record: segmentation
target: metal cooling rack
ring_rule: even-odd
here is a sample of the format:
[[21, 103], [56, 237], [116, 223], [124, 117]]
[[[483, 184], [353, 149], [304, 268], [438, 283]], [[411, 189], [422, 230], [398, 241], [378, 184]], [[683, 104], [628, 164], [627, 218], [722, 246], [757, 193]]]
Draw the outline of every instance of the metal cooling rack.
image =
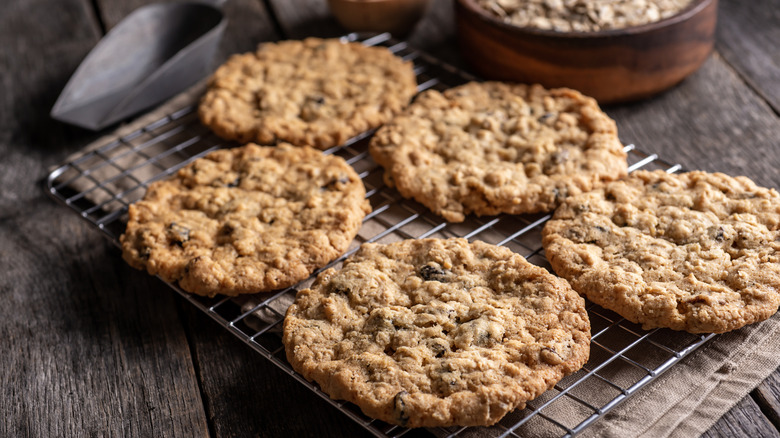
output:
[[[708, 340], [714, 335], [694, 335], [662, 329], [645, 331], [610, 311], [589, 303], [588, 311], [592, 327], [591, 357], [585, 367], [564, 379], [525, 408], [509, 414], [497, 424], [488, 428], [462, 427], [428, 429], [438, 437], [498, 436], [521, 437], [541, 430], [545, 436], [575, 436]], [[198, 122], [193, 101], [186, 106], [78, 156], [50, 173], [47, 179], [47, 190], [51, 196], [74, 211], [116, 245], [125, 227], [127, 206], [141, 198], [150, 182], [170, 175], [191, 161], [221, 147], [231, 146], [213, 135]], [[363, 242], [388, 242], [403, 239], [429, 237], [463, 237], [506, 246], [538, 265], [551, 269], [543, 254], [540, 232], [549, 215], [498, 216], [483, 218], [469, 217], [464, 223], [454, 224], [445, 222], [414, 201], [407, 200], [383, 184], [382, 173], [367, 152], [368, 133], [324, 153], [340, 155], [355, 168], [363, 180], [373, 209], [348, 253], [328, 266], [337, 265]], [[331, 399], [315, 385], [296, 374], [286, 360], [281, 340], [281, 330], [284, 314], [299, 288], [309, 285], [312, 278], [294, 287], [253, 297], [205, 298], [186, 293], [171, 283], [172, 288], [262, 355], [376, 436], [400, 437], [411, 430], [366, 417], [354, 404]], [[477, 78], [383, 35], [367, 38], [352, 33], [343, 39], [387, 47], [399, 56], [414, 63], [420, 91], [431, 88], [445, 89]], [[664, 162], [654, 154], [647, 154], [628, 145], [629, 171], [640, 168], [676, 171], [680, 168]]]

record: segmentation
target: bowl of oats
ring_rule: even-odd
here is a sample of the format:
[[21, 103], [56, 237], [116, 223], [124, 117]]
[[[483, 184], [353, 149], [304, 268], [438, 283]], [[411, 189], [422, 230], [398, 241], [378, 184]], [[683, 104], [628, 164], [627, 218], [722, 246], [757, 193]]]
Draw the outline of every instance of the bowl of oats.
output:
[[717, 0], [456, 0], [458, 38], [462, 56], [476, 72], [485, 78], [528, 83], [539, 83], [547, 87], [571, 87], [595, 98], [602, 104], [633, 101], [649, 97], [670, 88], [698, 69], [712, 52], [717, 18]]

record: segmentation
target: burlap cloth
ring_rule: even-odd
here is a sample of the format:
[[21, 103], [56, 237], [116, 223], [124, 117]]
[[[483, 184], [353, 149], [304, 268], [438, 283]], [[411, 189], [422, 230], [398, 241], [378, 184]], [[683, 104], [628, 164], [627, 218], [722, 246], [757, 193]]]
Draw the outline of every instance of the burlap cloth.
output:
[[[780, 317], [776, 315], [769, 320], [729, 333], [717, 336], [619, 405], [584, 431], [582, 436], [603, 437], [686, 437], [697, 436], [709, 429], [715, 422], [775, 370], [780, 364]], [[119, 137], [134, 131], [175, 111], [194, 103], [202, 93], [205, 85], [205, 80], [147, 114], [92, 143], [70, 159], [76, 158], [87, 151], [96, 149]], [[524, 436], [550, 436], [561, 434], [549, 428], [530, 423], [519, 432]], [[493, 436], [497, 430], [471, 427], [463, 436]], [[116, 192], [123, 191], [122, 182], [117, 180]], [[97, 192], [93, 201], [101, 201]], [[141, 178], [152, 175], [135, 175]], [[133, 163], [123, 163], [129, 167]]]

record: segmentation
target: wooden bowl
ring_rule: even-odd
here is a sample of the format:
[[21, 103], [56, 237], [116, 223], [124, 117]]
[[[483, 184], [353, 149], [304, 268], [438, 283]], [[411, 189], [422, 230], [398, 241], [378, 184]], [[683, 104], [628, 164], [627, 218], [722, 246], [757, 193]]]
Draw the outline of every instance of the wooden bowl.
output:
[[571, 87], [595, 98], [601, 103], [626, 102], [648, 97], [671, 87], [699, 68], [713, 50], [717, 13], [717, 0], [694, 0], [691, 5], [676, 15], [654, 23], [621, 29], [592, 32], [559, 32], [511, 25], [500, 20], [478, 6], [474, 0], [456, 0], [456, 7], [459, 45], [463, 58], [484, 78], [529, 83], [539, 83], [547, 87]]

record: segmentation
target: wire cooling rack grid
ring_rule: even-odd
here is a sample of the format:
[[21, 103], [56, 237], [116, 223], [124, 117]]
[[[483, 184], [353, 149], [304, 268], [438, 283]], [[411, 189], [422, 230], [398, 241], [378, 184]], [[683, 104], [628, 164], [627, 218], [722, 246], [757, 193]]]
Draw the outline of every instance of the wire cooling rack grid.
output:
[[[462, 427], [428, 429], [438, 437], [499, 436], [572, 436], [580, 432], [705, 342], [714, 335], [693, 335], [665, 330], [645, 331], [610, 311], [589, 303], [588, 311], [592, 327], [591, 357], [583, 369], [567, 377], [523, 409], [509, 414], [497, 424], [488, 428]], [[141, 198], [150, 182], [166, 177], [193, 160], [227, 144], [212, 134], [198, 122], [194, 104], [190, 103], [124, 136], [115, 138], [74, 158], [51, 173], [47, 180], [47, 189], [51, 196], [67, 206], [99, 230], [117, 247], [126, 223], [127, 206]], [[389, 242], [403, 239], [429, 237], [463, 237], [506, 246], [538, 265], [550, 268], [543, 254], [540, 232], [549, 215], [500, 216], [484, 218], [471, 217], [461, 224], [446, 223], [417, 203], [401, 198], [397, 192], [383, 185], [382, 172], [367, 153], [368, 133], [324, 153], [340, 155], [355, 168], [363, 180], [373, 208], [348, 253], [329, 266], [337, 265], [363, 242]], [[375, 435], [396, 437], [406, 434], [410, 430], [366, 417], [351, 403], [332, 400], [316, 386], [295, 373], [286, 361], [281, 339], [281, 328], [285, 312], [297, 290], [310, 284], [311, 278], [295, 287], [259, 296], [231, 298], [219, 297], [210, 299], [189, 294], [172, 285], [180, 294], [262, 355]], [[444, 89], [476, 78], [384, 35], [366, 38], [351, 33], [345, 39], [388, 48], [399, 56], [414, 62], [420, 91], [430, 88]], [[680, 169], [628, 145], [630, 171], [640, 168], [676, 171]]]

